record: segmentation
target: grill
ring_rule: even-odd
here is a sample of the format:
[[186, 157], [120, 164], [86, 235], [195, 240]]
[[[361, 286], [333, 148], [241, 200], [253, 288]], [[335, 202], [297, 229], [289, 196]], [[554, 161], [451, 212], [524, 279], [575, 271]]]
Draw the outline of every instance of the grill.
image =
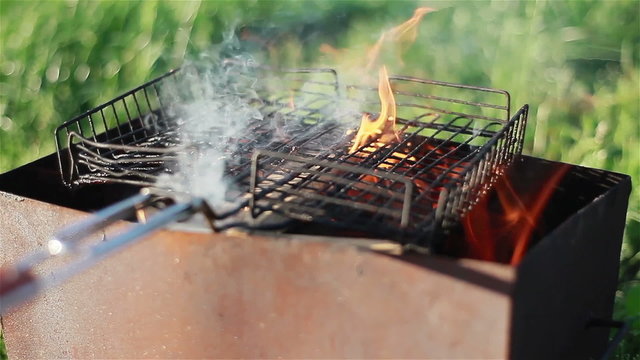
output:
[[[423, 246], [431, 246], [436, 235], [457, 222], [478, 200], [521, 150], [528, 107], [523, 107], [511, 116], [510, 96], [506, 91], [399, 76], [389, 77], [397, 102], [397, 127], [401, 135], [398, 141], [382, 144], [372, 140], [355, 151], [349, 149], [361, 111], [347, 111], [356, 107], [375, 116], [380, 103], [372, 98], [377, 89], [357, 86], [341, 86], [336, 70], [328, 69], [305, 69], [276, 71], [259, 68], [250, 74], [257, 79], [245, 99], [263, 117], [250, 121], [244, 132], [232, 139], [222, 139], [216, 131], [207, 134], [207, 139], [237, 143], [225, 156], [227, 162], [224, 172], [235, 186], [226, 196], [236, 202], [238, 211], [248, 205], [252, 219], [265, 214], [277, 213], [293, 220], [327, 225]], [[207, 80], [197, 69], [188, 68], [169, 73], [61, 125], [55, 132], [61, 173], [64, 183], [69, 187], [108, 182], [159, 187], [158, 178], [174, 171], [180, 152], [196, 153], [209, 145], [200, 141], [185, 143], [176, 114], [171, 109], [199, 98], [206, 92]], [[236, 227], [256, 227], [256, 222], [226, 221]], [[174, 89], [183, 89], [183, 81], [190, 81], [190, 90], [176, 95]], [[217, 215], [219, 221], [235, 212]]]
[[[185, 92], [172, 91], [186, 78], [208, 79], [197, 69], [183, 68], [156, 79], [62, 125], [56, 132], [58, 151], [0, 176], [0, 234], [2, 263], [15, 265], [0, 271], [1, 322], [10, 357], [29, 358], [58, 357], [106, 358], [177, 357], [268, 357], [545, 358], [605, 358], [629, 328], [611, 319], [624, 221], [631, 184], [628, 176], [520, 155], [527, 112], [526, 106], [512, 114], [508, 92], [397, 76], [391, 78], [398, 106], [397, 126], [403, 136], [384, 145], [374, 140], [350, 152], [354, 129], [362, 111], [378, 116], [375, 89], [342, 85], [333, 70], [299, 70], [280, 72], [261, 68], [244, 80], [256, 84], [244, 100], [261, 120], [250, 123], [233, 137], [222, 173], [234, 183], [224, 195], [235, 203], [225, 208], [164, 186], [163, 177], [179, 175], [181, 156], [201, 156], [217, 140], [230, 138], [214, 127], [192, 133], [181, 128], [179, 106], [207, 93], [205, 81]], [[567, 171], [551, 191], [523, 260], [515, 265], [466, 258], [470, 248], [461, 224], [479, 213], [488, 218], [502, 217], [498, 187], [506, 182], [512, 185], [510, 196], [533, 199], [560, 167]], [[213, 230], [242, 229], [223, 233], [202, 230], [199, 221], [208, 221]], [[608, 347], [609, 327], [621, 328]], [[508, 233], [490, 241], [510, 241]], [[139, 220], [133, 227], [118, 219]]]

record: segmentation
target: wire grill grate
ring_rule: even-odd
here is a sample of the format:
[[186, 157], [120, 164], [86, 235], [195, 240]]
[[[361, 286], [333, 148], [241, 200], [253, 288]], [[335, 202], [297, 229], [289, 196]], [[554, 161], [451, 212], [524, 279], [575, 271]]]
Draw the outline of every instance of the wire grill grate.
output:
[[[426, 234], [455, 223], [474, 205], [521, 150], [528, 109], [526, 105], [511, 116], [510, 97], [506, 91], [398, 76], [390, 77], [397, 104], [397, 128], [402, 135], [399, 140], [386, 144], [372, 142], [349, 154], [353, 130], [349, 133], [345, 124], [357, 124], [360, 114], [341, 110], [355, 108], [375, 114], [379, 105], [374, 88], [351, 86], [340, 88], [336, 72], [330, 69], [303, 69], [269, 74], [279, 88], [259, 91], [254, 106], [264, 117], [250, 124], [247, 134], [236, 139], [238, 145], [230, 156], [225, 173], [245, 195], [252, 215], [256, 217], [267, 212], [276, 212], [293, 219], [370, 232], [402, 241], [421, 241]], [[169, 105], [162, 102], [162, 85], [179, 77], [183, 70], [171, 72], [61, 125], [55, 132], [62, 179], [70, 187], [91, 183], [119, 182], [152, 187], [160, 174], [172, 171], [178, 154], [185, 149], [174, 121], [166, 111]]]

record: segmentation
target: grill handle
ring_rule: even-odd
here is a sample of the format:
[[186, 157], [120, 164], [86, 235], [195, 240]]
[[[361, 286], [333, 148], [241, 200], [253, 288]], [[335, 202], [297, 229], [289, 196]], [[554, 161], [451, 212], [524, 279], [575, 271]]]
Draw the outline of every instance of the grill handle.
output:
[[92, 216], [84, 220], [66, 227], [59, 231], [54, 235], [53, 240], [57, 240], [68, 245], [73, 245], [88, 235], [106, 227], [133, 214], [135, 210], [147, 205], [151, 202], [152, 198], [151, 194], [147, 191], [143, 191], [142, 193], [135, 195], [99, 211]]
[[[148, 205], [153, 201], [152, 194], [146, 188], [141, 193], [130, 197], [97, 212], [92, 216], [64, 228], [53, 235], [47, 242], [45, 248], [33, 252], [19, 261], [15, 267], [14, 273], [22, 273], [28, 271], [36, 265], [41, 263], [49, 258], [69, 253], [75, 251], [81, 240], [96, 232], [109, 226], [116, 222], [134, 214], [136, 210]], [[7, 275], [2, 278], [12, 278]]]
[[[42, 250], [30, 255], [14, 267], [10, 267], [0, 270], [0, 314], [7, 312], [46, 290], [59, 285], [71, 277], [91, 267], [108, 256], [142, 239], [147, 235], [159, 228], [171, 222], [184, 220], [199, 211], [210, 211], [205, 201], [197, 198], [185, 203], [177, 203], [155, 214], [144, 223], [133, 226], [112, 238], [92, 245], [80, 247], [77, 243], [80, 239], [87, 237], [91, 233], [81, 231], [92, 229], [99, 230], [118, 220], [118, 216], [125, 216], [135, 210], [139, 201], [127, 208], [123, 205], [132, 205], [134, 199], [148, 201], [145, 197], [132, 197], [103, 210], [92, 217], [62, 230], [57, 235], [68, 235], [67, 240], [75, 244], [64, 244], [59, 237], [49, 241], [48, 257]], [[66, 249], [70, 249], [75, 258], [59, 269], [55, 269], [44, 276], [38, 276], [34, 270], [34, 266], [53, 256], [64, 253]], [[52, 246], [52, 242], [60, 244]]]

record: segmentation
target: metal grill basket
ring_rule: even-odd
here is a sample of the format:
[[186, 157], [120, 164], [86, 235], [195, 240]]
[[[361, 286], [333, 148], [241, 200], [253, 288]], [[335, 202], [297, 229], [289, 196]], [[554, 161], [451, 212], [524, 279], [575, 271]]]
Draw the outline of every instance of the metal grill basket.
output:
[[[428, 234], [456, 223], [490, 188], [495, 180], [521, 151], [528, 109], [526, 105], [511, 116], [510, 97], [507, 91], [392, 75], [390, 80], [397, 103], [397, 129], [401, 135], [399, 140], [384, 144], [370, 142], [351, 154], [349, 148], [363, 110], [376, 116], [379, 106], [375, 88], [356, 86], [341, 87], [336, 72], [331, 69], [299, 69], [284, 71], [262, 72], [269, 86], [257, 87], [252, 102], [263, 117], [250, 124], [246, 136], [240, 136], [225, 170], [226, 176], [234, 182], [238, 192], [228, 195], [245, 199], [253, 217], [274, 211], [292, 219], [371, 233], [405, 242], [425, 243]], [[176, 121], [167, 110], [174, 104], [167, 104], [162, 95], [163, 88], [187, 72], [183, 68], [155, 79], [61, 125], [55, 132], [62, 180], [69, 187], [95, 183], [117, 182], [154, 187], [159, 174], [173, 172], [178, 153], [185, 151]]]

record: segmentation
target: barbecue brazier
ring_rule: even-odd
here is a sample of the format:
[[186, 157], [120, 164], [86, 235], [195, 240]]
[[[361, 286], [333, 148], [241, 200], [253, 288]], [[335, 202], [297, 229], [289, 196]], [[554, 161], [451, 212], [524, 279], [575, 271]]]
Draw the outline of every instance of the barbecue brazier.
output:
[[[431, 146], [457, 156], [443, 167], [441, 157], [434, 161], [435, 180], [447, 179], [436, 192], [432, 181], [422, 187], [383, 172], [414, 161], [406, 167], [420, 170], [417, 153], [402, 149], [404, 142], [360, 150], [374, 166], [370, 174], [353, 170], [365, 161], [344, 153], [345, 167], [328, 164], [337, 158], [336, 151], [300, 170], [301, 158], [267, 152], [248, 154], [253, 171], [242, 178], [251, 190], [243, 206], [253, 214], [275, 210], [294, 222], [283, 231], [269, 232], [259, 228], [218, 234], [202, 228], [171, 227], [157, 232], [2, 316], [9, 357], [330, 357], [537, 358], [596, 357], [605, 352], [609, 329], [591, 326], [593, 320], [611, 317], [621, 241], [630, 186], [629, 176], [572, 165], [554, 190], [537, 224], [530, 250], [518, 266], [448, 256], [443, 245], [456, 223], [490, 188], [496, 176], [506, 176], [520, 195], [540, 186], [559, 163], [519, 155], [527, 108], [511, 117], [507, 92], [497, 92], [507, 103], [489, 107], [501, 116], [441, 109], [454, 120], [405, 121], [405, 142], [431, 138]], [[126, 150], [159, 134], [141, 133], [165, 126], [156, 108], [135, 118], [127, 107], [128, 120], [103, 133], [91, 122], [75, 125], [78, 131], [59, 138], [71, 141], [55, 153], [0, 176], [1, 238], [4, 264], [13, 264], [25, 255], [43, 246], [54, 232], [76, 220], [134, 194], [171, 160], [173, 143], [163, 147], [146, 144], [151, 151], [133, 154], [145, 160], [132, 168]], [[367, 199], [370, 204], [386, 204], [390, 210], [373, 219], [387, 224], [365, 232], [371, 223], [361, 216], [346, 224], [330, 220], [354, 210], [354, 203], [335, 202], [311, 222], [333, 230], [323, 232], [299, 231], [312, 212], [300, 199], [322, 186], [322, 197], [332, 191]], [[298, 193], [260, 172], [262, 166], [287, 164], [277, 170], [303, 179]], [[96, 233], [89, 242], [108, 242], [129, 225], [123, 221]], [[433, 190], [433, 211], [413, 210], [415, 197]], [[125, 102], [142, 87], [87, 115], [102, 114], [118, 101]], [[33, 270], [39, 276], [54, 271], [59, 264], [47, 263]], [[352, 182], [337, 190], [325, 184], [342, 176]], [[484, 101], [453, 101], [454, 106], [483, 107]], [[500, 124], [495, 128], [475, 126], [468, 118]], [[284, 199], [286, 194], [294, 199], [279, 208], [274, 199]], [[110, 148], [100, 147], [111, 138], [120, 143]], [[377, 185], [389, 186], [391, 193], [373, 189]], [[428, 101], [441, 101], [442, 96], [429, 95]], [[366, 174], [376, 177], [374, 181], [361, 181]], [[260, 163], [260, 153], [272, 162]], [[433, 85], [448, 87], [447, 83], [429, 82]], [[304, 107], [292, 105], [291, 110], [302, 111]], [[105, 158], [119, 151], [120, 157]]]

